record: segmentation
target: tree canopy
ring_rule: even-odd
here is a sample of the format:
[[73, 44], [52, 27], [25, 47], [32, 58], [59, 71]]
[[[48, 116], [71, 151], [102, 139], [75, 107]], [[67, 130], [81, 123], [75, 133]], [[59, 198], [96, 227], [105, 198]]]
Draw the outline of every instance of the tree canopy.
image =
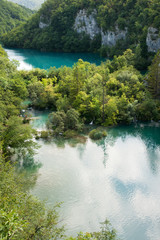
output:
[[[89, 51], [93, 52], [100, 49], [101, 54], [112, 56], [121, 54], [125, 49], [130, 48], [136, 53], [137, 65], [141, 68], [147, 64], [147, 58], [148, 56], [146, 42], [147, 32], [149, 27], [156, 27], [159, 33], [160, 3], [158, 0], [124, 0], [107, 1], [103, 0], [96, 1], [90, 0], [85, 1], [83, 0], [47, 0], [42, 6], [40, 10], [36, 13], [25, 23], [3, 37], [3, 42], [6, 46], [39, 49], [47, 51], [85, 52]], [[94, 39], [90, 39], [89, 35], [82, 33], [77, 33], [73, 28], [76, 16], [80, 9], [85, 9], [88, 15], [96, 10], [96, 20], [99, 27], [104, 33], [109, 30], [114, 32], [117, 25], [120, 30], [127, 29], [127, 35], [125, 40], [119, 40], [116, 46], [112, 47], [101, 47], [101, 38], [98, 34]], [[44, 28], [39, 27], [40, 22], [45, 24]]]
[[8, 32], [15, 27], [16, 27], [21, 24], [19, 23], [24, 23], [33, 13], [31, 10], [24, 7], [20, 6], [17, 4], [9, 2], [6, 0], [1, 0], [0, 3], [0, 10], [1, 8], [0, 15], [0, 36], [5, 33]]

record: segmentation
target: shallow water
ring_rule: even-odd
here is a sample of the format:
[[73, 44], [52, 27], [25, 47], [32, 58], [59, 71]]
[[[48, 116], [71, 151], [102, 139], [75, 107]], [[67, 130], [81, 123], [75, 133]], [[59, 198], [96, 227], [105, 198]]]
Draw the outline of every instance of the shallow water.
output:
[[119, 127], [108, 130], [108, 134], [106, 138], [100, 141], [94, 142], [88, 139], [86, 143], [74, 145], [70, 142], [63, 141], [48, 142], [41, 140], [39, 142], [41, 146], [35, 158], [41, 162], [42, 166], [39, 170], [39, 176], [36, 184], [31, 192], [41, 199], [46, 199], [48, 204], [51, 206], [58, 202], [63, 202], [60, 211], [60, 216], [67, 228], [67, 235], [74, 235], [80, 231], [94, 231], [99, 230], [100, 224], [98, 224], [108, 218], [111, 222], [118, 232], [118, 236], [123, 240], [159, 240], [160, 232], [160, 189], [159, 185], [160, 179], [160, 127], [155, 125], [154, 126], [141, 124], [142, 125]]
[[27, 49], [10, 49], [4, 48], [7, 53], [10, 60], [16, 59], [15, 60], [19, 61], [19, 65], [18, 69], [20, 70], [24, 69], [27, 70], [31, 70], [32, 68], [49, 69], [50, 67], [54, 67], [58, 68], [62, 66], [66, 66], [71, 67], [80, 59], [87, 61], [91, 63], [95, 63], [96, 65], [100, 65], [102, 60], [103, 62], [105, 59], [100, 57], [98, 54], [90, 53], [62, 53], [46, 52], [42, 52], [37, 50]]

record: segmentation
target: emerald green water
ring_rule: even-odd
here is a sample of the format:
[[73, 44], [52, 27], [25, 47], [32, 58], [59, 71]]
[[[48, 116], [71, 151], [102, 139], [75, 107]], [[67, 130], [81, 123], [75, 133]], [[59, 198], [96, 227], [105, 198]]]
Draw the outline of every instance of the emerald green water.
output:
[[[39, 170], [39, 178], [31, 192], [41, 199], [47, 200], [48, 205], [52, 206], [58, 202], [63, 202], [60, 211], [61, 222], [66, 225], [68, 235], [74, 235], [80, 231], [86, 232], [99, 230], [100, 224], [98, 224], [108, 218], [116, 229], [121, 240], [159, 240], [160, 232], [160, 189], [159, 185], [160, 181], [160, 129], [159, 124], [152, 124], [148, 125], [142, 124], [135, 126], [123, 126], [109, 129], [107, 137], [100, 141], [94, 142], [89, 139], [84, 143], [80, 143], [76, 145], [72, 141], [68, 142], [63, 140], [47, 142], [42, 140], [38, 141], [41, 146], [35, 159], [41, 162], [42, 166]], [[37, 128], [36, 121], [42, 124], [42, 128], [44, 128], [44, 124], [47, 114], [46, 112], [40, 116], [42, 117], [31, 124]], [[36, 111], [36, 115], [41, 114]]]
[[26, 69], [24, 70], [29, 70], [33, 68], [48, 69], [55, 66], [57, 68], [64, 66], [72, 67], [78, 60], [79, 59], [100, 65], [102, 60], [103, 62], [105, 59], [100, 57], [98, 54], [90, 53], [58, 53], [48, 52], [48, 53], [30, 49], [8, 49], [4, 48], [7, 53], [10, 60], [16, 59], [15, 60], [19, 61], [20, 64], [18, 68], [19, 70]]

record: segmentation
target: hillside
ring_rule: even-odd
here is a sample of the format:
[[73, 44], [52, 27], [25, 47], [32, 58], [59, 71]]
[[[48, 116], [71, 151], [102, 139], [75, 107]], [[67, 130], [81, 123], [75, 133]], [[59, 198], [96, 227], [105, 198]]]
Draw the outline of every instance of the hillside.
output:
[[100, 48], [102, 54], [112, 56], [116, 53], [117, 55], [123, 52], [127, 48], [131, 48], [138, 56], [143, 57], [144, 62], [147, 57], [148, 52], [156, 52], [160, 47], [160, 40], [159, 36], [160, 24], [160, 2], [157, 0], [116, 0], [112, 1], [100, 0], [96, 1], [90, 0], [60, 0], [47, 0], [42, 6], [41, 8], [26, 24], [15, 29], [3, 38], [3, 41], [6, 46], [28, 48], [34, 48], [49, 51], [67, 51], [71, 52], [90, 51], [95, 51]]
[[33, 12], [31, 10], [24, 7], [18, 5], [14, 3], [8, 2], [5, 0], [1, 0], [0, 3], [0, 10], [1, 8], [0, 15], [0, 35], [9, 31], [13, 28], [19, 25], [20, 23], [24, 22], [31, 16]]
[[41, 5], [45, 0], [26, 0], [28, 1], [24, 0], [7, 0], [12, 2], [15, 3], [16, 3], [20, 5], [25, 6], [25, 7], [33, 10], [38, 9], [39, 9]]

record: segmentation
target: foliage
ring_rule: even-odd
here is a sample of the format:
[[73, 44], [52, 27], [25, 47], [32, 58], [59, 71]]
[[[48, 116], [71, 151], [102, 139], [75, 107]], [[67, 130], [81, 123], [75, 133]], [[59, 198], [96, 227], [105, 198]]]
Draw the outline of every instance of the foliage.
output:
[[79, 114], [76, 110], [71, 108], [66, 113], [63, 111], [59, 111], [51, 113], [49, 116], [47, 124], [48, 129], [49, 129], [53, 130], [55, 135], [62, 135], [65, 131], [65, 135], [68, 136], [73, 134], [75, 132], [70, 132], [66, 131], [69, 130], [80, 131], [82, 126], [80, 122], [79, 115]]
[[17, 71], [16, 67], [13, 63], [8, 60], [7, 56], [0, 46], [0, 142], [2, 147], [2, 151], [6, 158], [7, 158], [14, 154], [17, 154], [22, 157], [26, 156], [27, 154], [31, 155], [34, 153], [34, 149], [38, 146], [33, 142], [32, 136], [34, 132], [28, 124], [23, 124], [23, 119], [24, 118], [20, 117], [22, 108], [21, 103], [28, 95], [28, 93], [25, 82]]
[[107, 136], [107, 132], [101, 129], [97, 128], [98, 129], [93, 129], [91, 132], [90, 130], [89, 137], [94, 140], [98, 140], [102, 138]]
[[147, 78], [147, 82], [148, 84], [149, 90], [153, 96], [155, 98], [160, 99], [160, 51], [158, 51], [154, 58], [150, 67], [149, 68], [149, 72]]
[[74, 237], [67, 238], [67, 240], [114, 240], [118, 239], [116, 233], [115, 229], [113, 229], [111, 225], [107, 219], [103, 224], [102, 222], [101, 231], [97, 232], [89, 233], [80, 233], [76, 236], [78, 237], [72, 238]]
[[[42, 78], [41, 80], [41, 76], [40, 76], [36, 74], [36, 77], [33, 76], [33, 77], [30, 82], [29, 81], [28, 88], [29, 96], [32, 101], [32, 104], [37, 108], [43, 109], [44, 108], [48, 108], [55, 109], [56, 103], [57, 98], [58, 100], [58, 95], [59, 94], [55, 93], [53, 86], [56, 81], [56, 78], [48, 78], [50, 79]], [[39, 79], [39, 81], [37, 81], [37, 76]], [[39, 75], [39, 72], [38, 73]]]
[[44, 139], [47, 139], [49, 135], [50, 134], [46, 131], [41, 131], [41, 133], [40, 137]]
[[[29, 72], [21, 71], [20, 74], [24, 80], [26, 85], [21, 88], [26, 88], [29, 93], [29, 97], [32, 101], [31, 105], [36, 108], [44, 109], [47, 108], [56, 111], [53, 115], [49, 117], [49, 129], [54, 130], [56, 135], [63, 134], [67, 129], [76, 130], [81, 128], [78, 123], [79, 117], [85, 124], [93, 123], [105, 126], [111, 126], [119, 124], [129, 124], [138, 120], [142, 121], [155, 120], [159, 120], [159, 103], [152, 104], [152, 117], [150, 113], [146, 118], [145, 116], [147, 112], [139, 109], [146, 109], [146, 102], [151, 103], [151, 98], [146, 85], [146, 76], [142, 76], [134, 67], [135, 55], [129, 48], [124, 53], [124, 54], [117, 57], [115, 56], [112, 61], [108, 60], [99, 66], [85, 62], [81, 59], [71, 68], [67, 67], [55, 68], [51, 68], [48, 72], [43, 70], [33, 70]], [[149, 78], [152, 79], [151, 73]], [[155, 73], [154, 69], [152, 72]]]
[[151, 99], [147, 99], [142, 102], [142, 103], [137, 106], [137, 110], [136, 113], [137, 117], [139, 120], [144, 122], [147, 121], [153, 120], [158, 121], [159, 119], [159, 110], [157, 106], [158, 106], [158, 102], [154, 101]]
[[26, 8], [13, 3], [9, 3], [9, 2], [5, 0], [1, 0], [0, 3], [0, 10], [1, 8], [0, 15], [0, 35], [2, 35], [4, 33], [8, 32], [15, 27], [16, 27], [21, 24], [19, 23], [24, 23], [33, 13], [32, 11]]
[[64, 137], [67, 139], [73, 138], [77, 136], [77, 132], [74, 130], [69, 130], [71, 129], [67, 130], [64, 132]]
[[[50, 51], [83, 52], [99, 50], [105, 56], [109, 56], [120, 55], [127, 48], [132, 48], [136, 55], [135, 62], [136, 66], [142, 69], [147, 65], [149, 60], [146, 43], [147, 30], [149, 26], [155, 27], [159, 30], [159, 17], [160, 2], [156, 0], [129, 0], [120, 0], [108, 1], [102, 0], [96, 1], [90, 0], [86, 1], [82, 0], [47, 0], [38, 12], [34, 14], [32, 18], [28, 20], [26, 24], [24, 24], [10, 32], [3, 37], [3, 42], [6, 46], [38, 49]], [[107, 46], [101, 46], [101, 38], [98, 34], [93, 40], [85, 33], [77, 33], [74, 29], [75, 18], [80, 9], [86, 9], [88, 15], [96, 9], [97, 14], [96, 19], [99, 26], [105, 33], [107, 30], [114, 31], [117, 25], [120, 30], [128, 29], [126, 40], [119, 40], [115, 47]], [[48, 25], [44, 28], [40, 29], [39, 24], [41, 21]]]
[[25, 192], [22, 183], [22, 177], [15, 174], [14, 169], [9, 162], [7, 164], [1, 157], [0, 164], [0, 217], [0, 239], [12, 239], [16, 240], [36, 239], [58, 239], [62, 238], [63, 234], [63, 228], [58, 227], [58, 223], [59, 219], [56, 206], [53, 210], [47, 210], [44, 204], [32, 196], [27, 192]]

